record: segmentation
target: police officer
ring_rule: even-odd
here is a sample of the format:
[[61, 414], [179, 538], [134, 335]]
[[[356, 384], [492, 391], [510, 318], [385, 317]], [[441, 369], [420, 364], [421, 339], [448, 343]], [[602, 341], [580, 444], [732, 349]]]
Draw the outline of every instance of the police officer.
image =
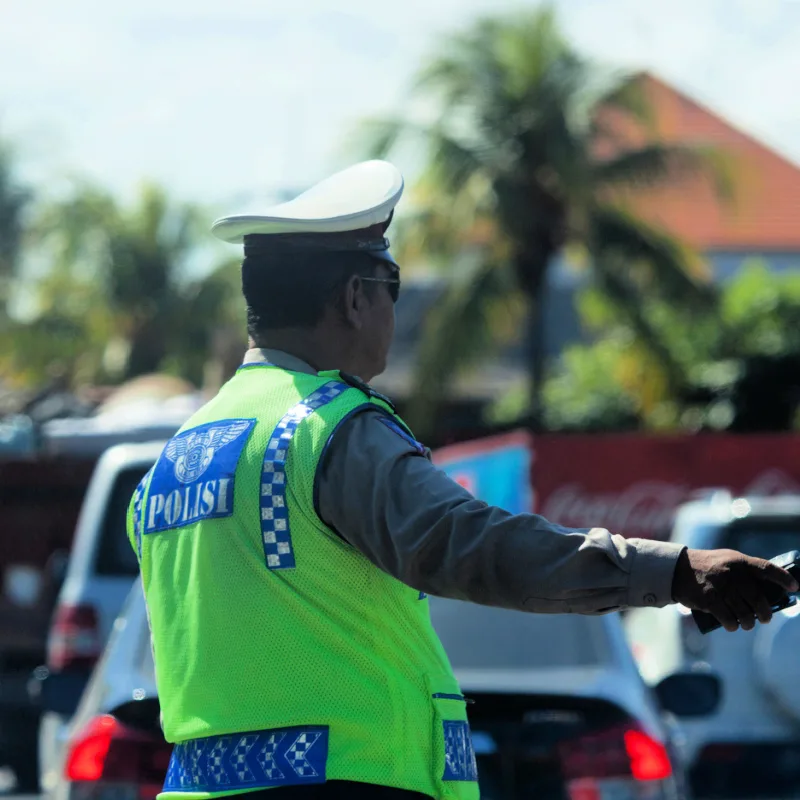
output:
[[478, 798], [477, 778], [465, 707], [449, 662], [430, 624], [426, 594], [531, 612], [596, 614], [627, 607], [679, 603], [714, 613], [729, 631], [770, 620], [769, 590], [798, 588], [789, 574], [766, 562], [729, 551], [692, 551], [675, 544], [625, 538], [605, 530], [569, 531], [531, 514], [513, 515], [479, 501], [437, 469], [389, 402], [366, 383], [385, 369], [401, 278], [384, 236], [404, 185], [398, 170], [386, 162], [371, 160], [341, 172], [291, 201], [260, 214], [225, 217], [212, 226], [218, 238], [244, 245], [242, 280], [252, 346], [234, 377], [170, 440], [132, 499], [128, 532], [139, 557], [149, 616], [165, 737], [175, 745], [162, 797], [189, 798], [267, 791], [267, 798]]

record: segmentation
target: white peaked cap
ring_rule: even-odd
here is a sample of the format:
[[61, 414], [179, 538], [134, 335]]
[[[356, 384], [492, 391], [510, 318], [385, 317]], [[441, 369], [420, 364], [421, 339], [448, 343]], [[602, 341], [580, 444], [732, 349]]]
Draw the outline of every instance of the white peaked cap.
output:
[[359, 163], [328, 177], [290, 201], [264, 209], [259, 213], [226, 216], [214, 221], [211, 230], [216, 237], [230, 243], [242, 243], [245, 236], [256, 234], [264, 235], [277, 234], [332, 234], [359, 231], [380, 225], [387, 226], [404, 189], [403, 177], [395, 166], [385, 161], [372, 160]]

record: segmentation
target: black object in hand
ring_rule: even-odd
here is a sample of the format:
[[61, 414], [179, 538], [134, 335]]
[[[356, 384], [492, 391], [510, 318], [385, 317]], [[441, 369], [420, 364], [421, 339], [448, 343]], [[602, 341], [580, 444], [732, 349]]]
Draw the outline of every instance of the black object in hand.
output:
[[[796, 579], [800, 582], [800, 551], [793, 550], [770, 559], [771, 563], [786, 570]], [[700, 632], [706, 634], [723, 626], [711, 613], [694, 610], [691, 613]], [[797, 597], [787, 594], [776, 585], [776, 597], [772, 601], [771, 606], [773, 613], [797, 604]]]

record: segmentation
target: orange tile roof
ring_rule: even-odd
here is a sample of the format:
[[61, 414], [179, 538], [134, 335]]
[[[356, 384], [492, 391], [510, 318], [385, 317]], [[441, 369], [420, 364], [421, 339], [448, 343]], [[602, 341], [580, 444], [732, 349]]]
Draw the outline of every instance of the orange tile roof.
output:
[[641, 144], [654, 137], [664, 142], [677, 144], [714, 145], [727, 153], [733, 167], [735, 196], [727, 201], [719, 199], [709, 181], [700, 177], [686, 178], [659, 189], [637, 189], [626, 193], [627, 201], [639, 216], [666, 229], [695, 248], [702, 250], [800, 251], [800, 168], [746, 134], [736, 129], [716, 114], [648, 73], [641, 73], [633, 79], [640, 82], [652, 116], [652, 130], [649, 134], [642, 128], [618, 116], [609, 119], [630, 145]]

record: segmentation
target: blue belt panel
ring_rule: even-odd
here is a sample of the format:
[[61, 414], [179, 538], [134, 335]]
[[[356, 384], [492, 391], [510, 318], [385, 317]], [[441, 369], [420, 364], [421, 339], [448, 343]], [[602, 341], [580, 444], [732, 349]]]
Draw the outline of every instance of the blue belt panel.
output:
[[309, 726], [266, 730], [254, 732], [201, 738], [179, 743], [174, 747], [164, 786], [164, 792], [217, 791], [273, 787], [287, 785], [325, 783], [329, 733], [329, 726]]

